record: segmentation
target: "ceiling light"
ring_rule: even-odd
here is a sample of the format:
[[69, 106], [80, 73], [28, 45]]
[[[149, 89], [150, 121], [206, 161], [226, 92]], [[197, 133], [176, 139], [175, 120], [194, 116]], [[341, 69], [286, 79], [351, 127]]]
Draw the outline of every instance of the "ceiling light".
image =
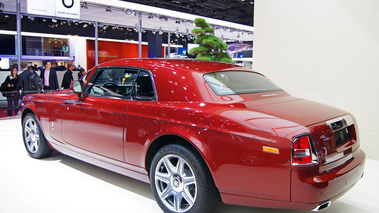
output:
[[84, 25], [83, 23], [83, 28], [85, 28], [89, 25], [86, 23]]
[[107, 6], [106, 10], [104, 11], [108, 12], [112, 12], [111, 7], [112, 6]]
[[168, 21], [168, 18], [163, 16], [159, 18], [161, 21]]
[[88, 9], [87, 2], [83, 2], [81, 5], [81, 8]]
[[53, 23], [56, 23], [57, 21], [54, 17], [52, 20]]

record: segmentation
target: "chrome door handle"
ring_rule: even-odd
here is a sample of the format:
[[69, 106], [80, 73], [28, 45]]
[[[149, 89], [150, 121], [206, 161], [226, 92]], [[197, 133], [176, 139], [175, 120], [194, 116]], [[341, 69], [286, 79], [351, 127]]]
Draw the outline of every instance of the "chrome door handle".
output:
[[82, 102], [80, 101], [68, 99], [64, 100], [62, 100], [63, 103], [68, 104], [82, 104]]

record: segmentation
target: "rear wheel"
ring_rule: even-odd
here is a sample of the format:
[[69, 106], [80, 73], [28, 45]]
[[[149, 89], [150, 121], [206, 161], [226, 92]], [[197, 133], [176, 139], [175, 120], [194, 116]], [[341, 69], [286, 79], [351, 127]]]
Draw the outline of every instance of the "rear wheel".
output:
[[37, 159], [44, 158], [50, 155], [52, 151], [45, 138], [37, 118], [36, 117], [33, 113], [29, 113], [24, 117], [23, 122], [23, 136], [24, 144], [29, 155], [30, 156]]
[[167, 145], [160, 149], [153, 158], [152, 165], [150, 169], [150, 179], [152, 191], [157, 202], [164, 212], [194, 212], [199, 213], [204, 212], [211, 212], [215, 204], [216, 198], [216, 189], [210, 174], [206, 166], [198, 154], [183, 146], [179, 145]]

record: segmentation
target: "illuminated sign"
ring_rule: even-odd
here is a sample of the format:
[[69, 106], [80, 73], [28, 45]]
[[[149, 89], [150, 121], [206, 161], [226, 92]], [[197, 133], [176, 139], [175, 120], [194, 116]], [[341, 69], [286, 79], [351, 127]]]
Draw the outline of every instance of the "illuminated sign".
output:
[[27, 13], [31, 14], [35, 14], [47, 16], [53, 16], [65, 18], [80, 19], [80, 0], [27, 0]]
[[55, 0], [56, 16], [61, 17], [77, 19], [80, 19], [80, 0]]

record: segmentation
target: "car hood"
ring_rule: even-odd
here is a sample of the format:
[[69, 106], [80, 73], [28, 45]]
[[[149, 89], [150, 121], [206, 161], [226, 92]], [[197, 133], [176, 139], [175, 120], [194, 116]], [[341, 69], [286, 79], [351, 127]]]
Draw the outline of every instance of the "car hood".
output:
[[275, 97], [270, 99], [266, 101], [249, 101], [244, 103], [246, 107], [252, 110], [273, 116], [294, 122], [304, 126], [309, 126], [316, 123], [325, 121], [344, 115], [348, 114], [347, 112], [330, 106], [315, 102], [311, 101], [290, 96], [284, 97]]

